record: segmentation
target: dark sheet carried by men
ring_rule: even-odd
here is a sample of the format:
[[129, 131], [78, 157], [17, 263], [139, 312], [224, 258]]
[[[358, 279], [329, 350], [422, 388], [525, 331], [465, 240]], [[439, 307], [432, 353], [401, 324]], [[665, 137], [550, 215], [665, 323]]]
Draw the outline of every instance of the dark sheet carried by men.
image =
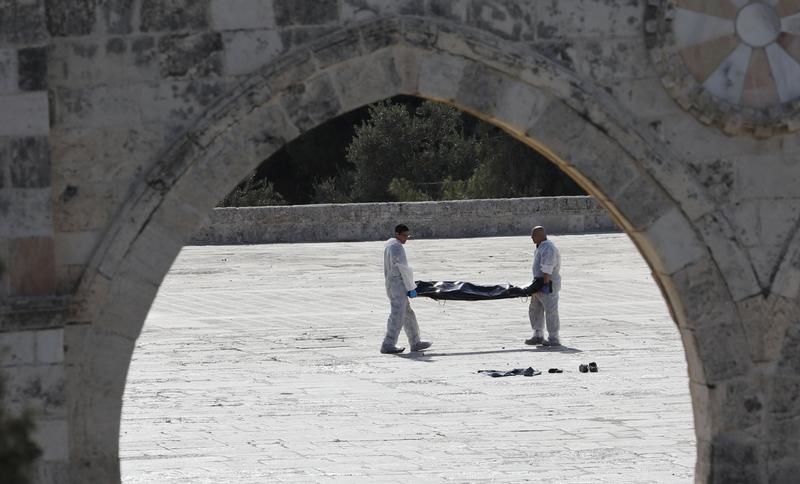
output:
[[488, 285], [482, 285], [461, 281], [415, 281], [417, 285], [416, 290], [418, 296], [430, 298], [436, 300], [456, 300], [469, 301], [512, 298], [527, 297], [541, 289], [544, 282], [540, 279], [536, 279], [531, 285], [521, 287], [508, 284]]

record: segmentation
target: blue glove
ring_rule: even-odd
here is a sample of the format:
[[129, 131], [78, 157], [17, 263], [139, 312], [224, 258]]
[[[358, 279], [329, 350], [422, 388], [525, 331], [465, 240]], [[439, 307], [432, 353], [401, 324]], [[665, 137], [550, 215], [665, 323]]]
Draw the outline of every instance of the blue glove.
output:
[[417, 293], [416, 289], [413, 289], [407, 292], [408, 297], [413, 298], [417, 297], [418, 294]]

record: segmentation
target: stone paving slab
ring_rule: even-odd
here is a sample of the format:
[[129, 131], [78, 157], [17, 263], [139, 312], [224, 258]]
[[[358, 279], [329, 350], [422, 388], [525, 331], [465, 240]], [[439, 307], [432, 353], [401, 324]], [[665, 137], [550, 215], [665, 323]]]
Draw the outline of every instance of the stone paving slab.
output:
[[[428, 352], [394, 356], [378, 354], [388, 310], [382, 278], [382, 242], [185, 247], [163, 283], [136, 347], [124, 399], [120, 448], [123, 483], [403, 482], [478, 482], [637, 483], [692, 482], [695, 446], [686, 364], [678, 332], [644, 261], [623, 233], [551, 237], [562, 251], [563, 279], [561, 302], [563, 350], [526, 347], [522, 341], [531, 335], [525, 299], [474, 302], [412, 300], [424, 337], [435, 342]], [[418, 280], [460, 279], [480, 283], [528, 283], [533, 246], [527, 236], [515, 237], [410, 241], [405, 247]], [[480, 369], [507, 369], [532, 366], [543, 371], [541, 376], [494, 378], [475, 373]], [[578, 364], [597, 361], [599, 373], [578, 373]], [[564, 368], [562, 374], [547, 374], [550, 367]]]

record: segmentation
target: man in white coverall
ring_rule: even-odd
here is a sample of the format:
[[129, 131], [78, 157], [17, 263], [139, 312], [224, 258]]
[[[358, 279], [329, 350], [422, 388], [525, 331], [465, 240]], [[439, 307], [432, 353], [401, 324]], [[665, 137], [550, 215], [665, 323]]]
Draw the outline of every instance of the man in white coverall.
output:
[[[545, 228], [541, 226], [537, 226], [532, 229], [531, 237], [536, 247], [532, 267], [534, 279], [541, 278], [545, 284], [541, 290], [532, 294], [529, 309], [529, 317], [534, 336], [524, 341], [529, 345], [560, 346], [559, 335], [560, 323], [558, 309], [558, 295], [561, 287], [560, 266], [560, 254], [554, 243], [547, 239]], [[544, 337], [545, 318], [548, 335], [547, 340]]]
[[412, 268], [408, 264], [403, 246], [410, 236], [409, 229], [405, 224], [396, 225], [394, 237], [387, 240], [384, 249], [384, 265], [385, 285], [391, 308], [387, 324], [387, 331], [381, 347], [380, 352], [386, 354], [394, 354], [403, 352], [405, 348], [396, 346], [401, 328], [404, 329], [409, 342], [411, 351], [420, 351], [430, 347], [432, 343], [420, 340], [420, 333], [415, 314], [411, 307], [408, 299], [417, 296]]

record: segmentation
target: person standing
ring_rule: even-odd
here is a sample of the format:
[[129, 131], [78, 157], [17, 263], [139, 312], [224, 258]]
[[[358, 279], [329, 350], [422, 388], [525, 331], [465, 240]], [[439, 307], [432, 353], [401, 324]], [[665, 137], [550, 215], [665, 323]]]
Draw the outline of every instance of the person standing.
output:
[[[533, 260], [532, 268], [534, 280], [542, 279], [543, 284], [542, 289], [532, 294], [529, 309], [529, 317], [534, 336], [524, 341], [529, 345], [560, 346], [559, 334], [560, 324], [558, 308], [559, 293], [561, 286], [560, 266], [561, 261], [560, 252], [552, 241], [548, 240], [545, 228], [541, 226], [537, 226], [532, 229], [531, 237], [536, 247]], [[545, 340], [544, 336], [545, 320], [548, 334]]]
[[403, 352], [405, 348], [396, 346], [401, 328], [404, 330], [408, 339], [411, 351], [421, 351], [431, 346], [431, 342], [421, 341], [419, 328], [415, 314], [410, 305], [409, 299], [417, 296], [412, 268], [408, 264], [403, 245], [410, 239], [410, 230], [405, 224], [398, 224], [394, 230], [394, 236], [385, 243], [384, 250], [384, 271], [386, 292], [390, 302], [390, 313], [387, 324], [386, 334], [380, 349], [381, 354], [394, 354]]

